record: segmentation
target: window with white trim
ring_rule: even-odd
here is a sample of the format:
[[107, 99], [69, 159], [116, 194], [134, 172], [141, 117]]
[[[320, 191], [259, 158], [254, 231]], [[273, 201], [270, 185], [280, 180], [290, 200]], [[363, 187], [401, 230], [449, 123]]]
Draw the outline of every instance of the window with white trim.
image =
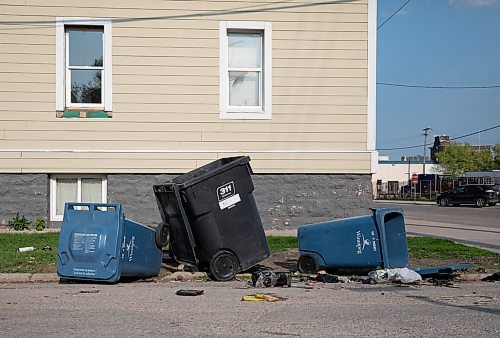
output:
[[220, 118], [225, 119], [271, 119], [272, 99], [272, 76], [271, 72], [272, 52], [272, 27], [270, 22], [251, 22], [225, 21], [220, 23]]
[[56, 23], [56, 111], [75, 110], [91, 110], [112, 111], [111, 45], [111, 20], [107, 19], [77, 18], [57, 18]]
[[52, 175], [50, 179], [50, 199], [51, 203], [50, 212], [50, 217], [51, 221], [62, 221], [64, 212], [65, 202], [72, 202], [97, 203], [107, 203], [107, 180], [105, 175]]

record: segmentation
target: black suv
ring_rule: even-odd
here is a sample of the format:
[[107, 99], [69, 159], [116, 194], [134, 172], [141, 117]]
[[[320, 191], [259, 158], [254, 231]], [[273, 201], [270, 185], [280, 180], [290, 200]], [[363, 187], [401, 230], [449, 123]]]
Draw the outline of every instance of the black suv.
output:
[[488, 205], [493, 206], [499, 202], [499, 193], [495, 190], [493, 186], [481, 185], [467, 185], [454, 188], [453, 190], [442, 193], [437, 196], [437, 204], [441, 206], [449, 206], [451, 203], [454, 207], [463, 204], [474, 204], [478, 207], [482, 207]]

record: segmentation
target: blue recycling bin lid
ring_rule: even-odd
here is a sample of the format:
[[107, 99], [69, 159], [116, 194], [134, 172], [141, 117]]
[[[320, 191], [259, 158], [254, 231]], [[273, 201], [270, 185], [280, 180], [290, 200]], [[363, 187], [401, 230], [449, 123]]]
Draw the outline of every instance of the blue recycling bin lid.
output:
[[70, 203], [66, 203], [58, 244], [58, 265], [57, 272], [60, 278], [115, 282], [121, 278], [120, 256], [122, 232], [124, 217], [120, 204]]
[[376, 228], [379, 233], [383, 267], [386, 268], [392, 268], [407, 267], [409, 261], [408, 256], [407, 240], [406, 235], [405, 224], [403, 216], [403, 210], [399, 208], [371, 208], [376, 221]]

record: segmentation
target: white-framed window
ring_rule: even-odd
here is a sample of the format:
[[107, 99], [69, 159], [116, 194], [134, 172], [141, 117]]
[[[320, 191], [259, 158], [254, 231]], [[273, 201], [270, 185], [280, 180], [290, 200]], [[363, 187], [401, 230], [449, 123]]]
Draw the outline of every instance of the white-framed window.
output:
[[64, 212], [64, 207], [66, 202], [106, 203], [107, 203], [107, 179], [105, 175], [72, 175], [61, 174], [57, 175], [51, 175], [50, 180], [50, 221], [62, 221]]
[[272, 25], [268, 22], [232, 21], [224, 21], [219, 23], [220, 55], [220, 118], [225, 119], [272, 119]]
[[56, 111], [63, 111], [67, 109], [82, 109], [112, 111], [112, 42], [111, 19], [57, 17], [56, 22]]

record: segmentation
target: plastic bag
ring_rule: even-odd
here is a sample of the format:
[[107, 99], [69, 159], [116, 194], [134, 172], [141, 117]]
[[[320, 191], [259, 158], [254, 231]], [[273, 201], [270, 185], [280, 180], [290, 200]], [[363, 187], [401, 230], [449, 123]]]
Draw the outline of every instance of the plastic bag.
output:
[[422, 280], [421, 276], [416, 272], [405, 267], [406, 268], [381, 269], [369, 272], [368, 276], [372, 281], [376, 283], [393, 282], [399, 282], [404, 284], [417, 282]]

